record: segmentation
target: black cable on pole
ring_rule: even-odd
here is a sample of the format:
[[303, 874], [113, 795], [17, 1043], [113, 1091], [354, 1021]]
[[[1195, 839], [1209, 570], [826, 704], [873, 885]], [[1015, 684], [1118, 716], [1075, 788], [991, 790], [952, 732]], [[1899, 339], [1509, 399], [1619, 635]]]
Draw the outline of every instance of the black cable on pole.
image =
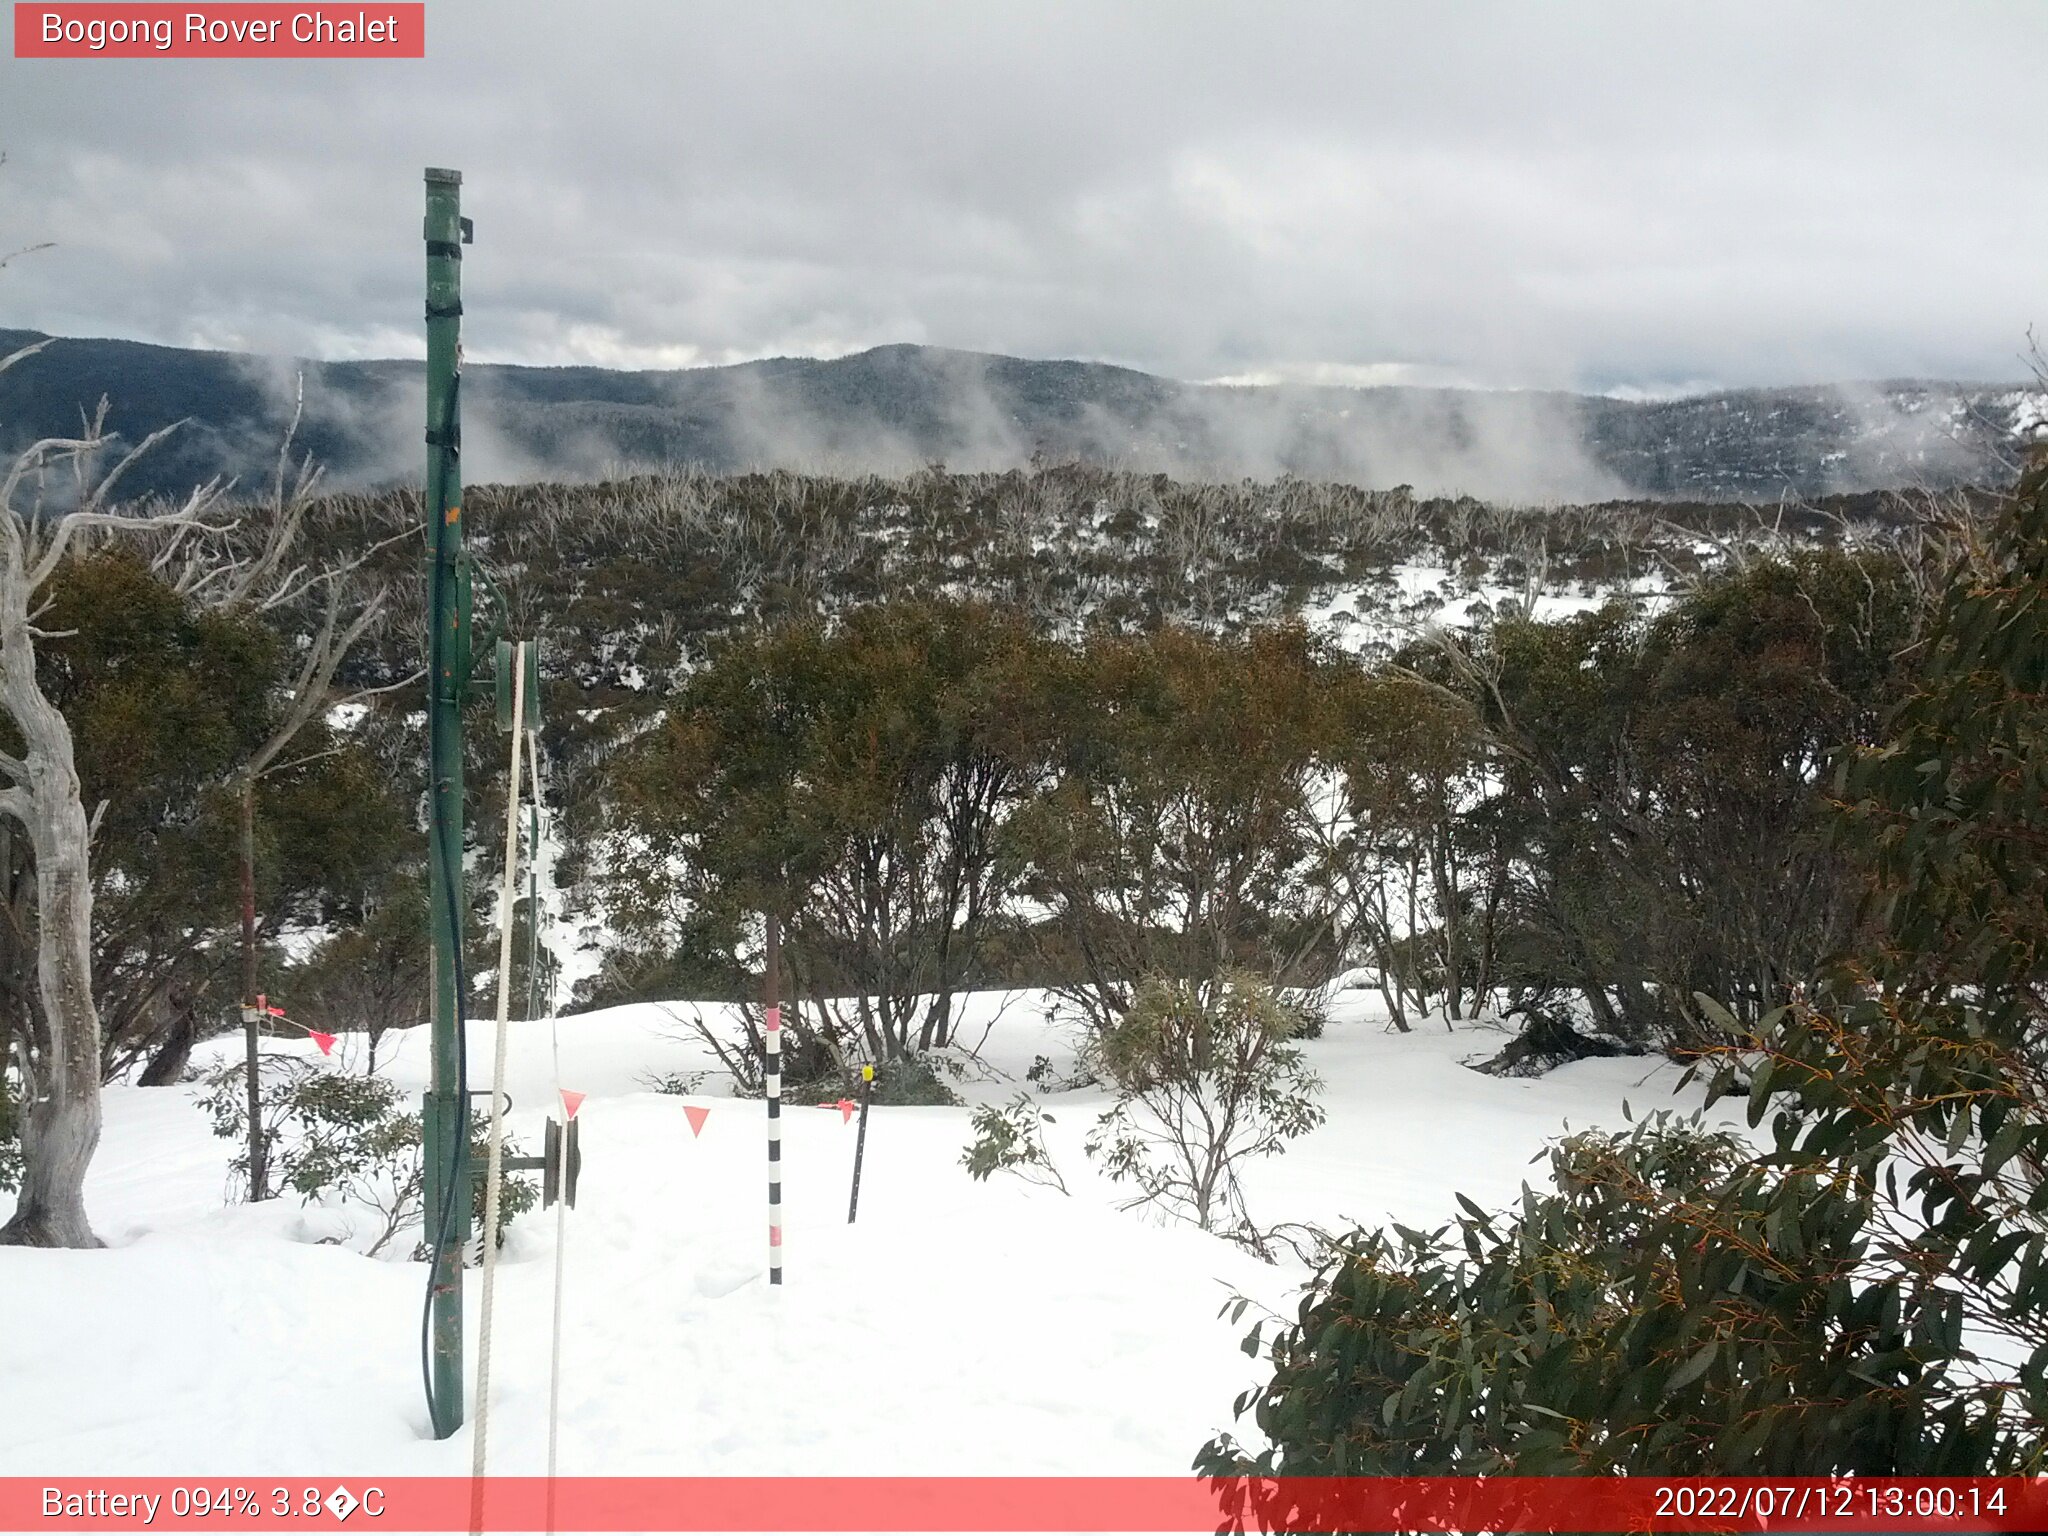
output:
[[[421, 1328], [421, 1364], [430, 1420], [437, 1438], [446, 1438], [434, 1397], [432, 1361], [432, 1316], [439, 1257], [450, 1236], [467, 1134], [468, 1085], [467, 1080], [466, 981], [463, 953], [463, 934], [458, 897], [460, 865], [450, 866], [447, 846], [430, 808], [430, 843], [442, 873], [452, 937], [450, 948], [455, 1007], [457, 1090], [455, 1099], [457, 1126], [450, 1128], [451, 1163], [446, 1175], [434, 1241], [431, 1246]], [[439, 759], [440, 710], [429, 708], [429, 806], [440, 804], [431, 779]], [[430, 675], [439, 682], [446, 657], [443, 626], [434, 624], [429, 647]], [[449, 564], [437, 554], [434, 563], [434, 612], [441, 613]], [[448, 420], [455, 421], [459, 402], [459, 371], [451, 382]], [[428, 515], [439, 518], [445, 509], [432, 508]], [[450, 457], [459, 456], [459, 447], [449, 446]], [[454, 683], [460, 690], [465, 680]]]

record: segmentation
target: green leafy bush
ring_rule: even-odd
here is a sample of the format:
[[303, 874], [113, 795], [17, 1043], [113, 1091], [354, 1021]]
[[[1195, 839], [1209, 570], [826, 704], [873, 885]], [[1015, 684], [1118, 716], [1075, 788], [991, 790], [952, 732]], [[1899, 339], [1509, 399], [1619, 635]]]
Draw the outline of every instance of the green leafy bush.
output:
[[1008, 1171], [1029, 1182], [1043, 1184], [1068, 1193], [1064, 1180], [1043, 1141], [1041, 1125], [1053, 1121], [1027, 1094], [1020, 1093], [1005, 1106], [983, 1105], [975, 1110], [970, 1121], [976, 1136], [963, 1153], [961, 1161], [976, 1181], [984, 1181], [997, 1171]]
[[[957, 1093], [939, 1076], [932, 1057], [919, 1055], [877, 1063], [869, 1103], [879, 1106], [957, 1106], [962, 1102]], [[862, 1090], [857, 1068], [849, 1066], [797, 1082], [784, 1082], [784, 1099], [790, 1103], [834, 1102], [843, 1097], [858, 1101]]]
[[[1660, 1118], [1624, 1137], [1578, 1136], [1551, 1148], [1552, 1192], [1527, 1194], [1514, 1216], [1494, 1219], [1470, 1204], [1448, 1228], [1355, 1233], [1271, 1349], [1275, 1375], [1264, 1390], [1241, 1397], [1274, 1447], [1248, 1463], [1226, 1437], [1208, 1445], [1196, 1465], [1215, 1474], [1248, 1466], [1300, 1475], [1668, 1473], [1934, 1470], [1897, 1462], [1897, 1430], [1942, 1347], [1938, 1317], [1905, 1306], [1893, 1288], [1847, 1280], [1867, 1248], [1867, 1215], [1854, 1188], [1812, 1171], [1754, 1167], [1735, 1137]], [[1843, 1276], [1842, 1293], [1815, 1275]]]
[[[307, 1205], [334, 1198], [377, 1211], [384, 1225], [365, 1252], [379, 1254], [401, 1231], [423, 1222], [424, 1178], [421, 1116], [403, 1108], [399, 1090], [388, 1079], [322, 1070], [309, 1063], [288, 1059], [269, 1063], [261, 1091], [268, 1164]], [[239, 1148], [230, 1166], [231, 1190], [247, 1189], [247, 1105], [243, 1065], [237, 1062], [214, 1073], [199, 1103], [212, 1115], [215, 1133]], [[512, 1219], [537, 1205], [540, 1191], [534, 1181], [508, 1173], [501, 1181], [498, 1241], [501, 1245]], [[488, 1121], [474, 1116], [470, 1151], [473, 1168], [484, 1169], [488, 1155]], [[485, 1218], [485, 1180], [473, 1180], [472, 1222], [479, 1227]], [[523, 1156], [514, 1137], [503, 1139], [503, 1157]]]

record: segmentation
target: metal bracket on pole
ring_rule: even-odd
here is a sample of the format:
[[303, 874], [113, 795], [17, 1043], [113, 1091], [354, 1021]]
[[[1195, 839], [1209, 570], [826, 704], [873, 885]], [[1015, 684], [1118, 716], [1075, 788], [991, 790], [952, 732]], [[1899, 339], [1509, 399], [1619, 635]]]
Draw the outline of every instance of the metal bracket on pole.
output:
[[524, 672], [523, 686], [518, 692], [523, 705], [524, 720], [518, 723], [520, 729], [536, 733], [540, 727], [539, 681], [536, 640], [514, 641], [499, 639], [494, 645], [494, 689], [497, 725], [500, 732], [509, 733], [516, 727], [513, 720], [515, 672]]
[[558, 1199], [574, 1209], [581, 1166], [580, 1139], [580, 1119], [572, 1118], [564, 1125], [551, 1117], [546, 1123], [542, 1158], [535, 1160], [519, 1160], [523, 1163], [538, 1163], [543, 1172], [543, 1209], [553, 1206]]

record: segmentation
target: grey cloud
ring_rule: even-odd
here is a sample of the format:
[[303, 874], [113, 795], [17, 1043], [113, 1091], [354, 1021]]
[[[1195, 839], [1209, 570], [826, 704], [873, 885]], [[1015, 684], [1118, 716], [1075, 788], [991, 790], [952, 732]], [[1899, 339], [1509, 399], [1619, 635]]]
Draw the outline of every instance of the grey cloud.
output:
[[1602, 388], [1918, 375], [2011, 378], [2026, 326], [2043, 316], [2037, 253], [2048, 246], [2048, 205], [2033, 197], [2036, 69], [2048, 52], [2048, 10], [2030, 3], [1773, 5], [1216, 3], [739, 4], [434, 0], [428, 63], [0, 60], [0, 248], [51, 238], [62, 250], [15, 264], [0, 280], [0, 321], [57, 331], [340, 357], [417, 352], [419, 167], [458, 164], [481, 240], [468, 271], [473, 357], [660, 367], [918, 341], [978, 351], [1098, 358], [1192, 379], [1393, 367], [1478, 385]]

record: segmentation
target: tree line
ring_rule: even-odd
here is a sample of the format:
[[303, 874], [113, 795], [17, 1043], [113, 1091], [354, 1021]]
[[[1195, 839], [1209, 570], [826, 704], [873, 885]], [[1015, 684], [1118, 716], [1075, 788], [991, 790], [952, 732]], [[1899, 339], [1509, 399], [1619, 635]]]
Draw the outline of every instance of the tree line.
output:
[[1692, 1047], [1718, 1031], [1691, 1000], [1703, 990], [1751, 1021], [1842, 946], [1855, 926], [1859, 876], [1822, 835], [1831, 755], [1875, 732], [1895, 702], [1923, 603], [1910, 565], [1889, 550], [1811, 549], [1741, 560], [1650, 613], [1624, 599], [1551, 621], [1512, 606], [1466, 635], [1432, 634], [1384, 661], [1346, 654], [1294, 621], [1221, 633], [1184, 626], [1053, 634], [1013, 605], [914, 596], [733, 634], [665, 700], [658, 723], [617, 755], [605, 779], [607, 896], [619, 935], [598, 998], [746, 993], [759, 913], [782, 918], [785, 964], [821, 1051], [897, 1059], [948, 1043], [962, 990], [1003, 983], [1049, 986], [1103, 1033], [1149, 977], [1205, 984], [1232, 973], [1303, 987], [1363, 964], [1399, 1027], [1508, 1005], [1527, 1019], [1522, 1054]]
[[[961, 991], [1009, 981], [1048, 985], [1106, 1030], [1146, 978], [1250, 974], [1294, 986], [1364, 963], [1400, 1025], [1510, 1000], [1531, 1018], [1529, 1056], [1594, 1047], [1555, 1021], [1589, 1016], [1619, 1049], [1668, 1045], [1702, 1029], [1688, 990], [1706, 977], [1745, 1018], [1838, 938], [1849, 909], [1839, 860], [1806, 836], [1817, 763], [1883, 709], [1890, 655], [1924, 608], [1923, 577], [1890, 543], [1771, 553], [1730, 539], [1730, 566], [1654, 617], [1621, 602], [1558, 624], [1509, 608], [1471, 636], [1352, 656], [1285, 620], [1273, 561], [1326, 537], [1347, 569], [1419, 536], [1513, 563], [1527, 528], [1513, 513], [1296, 483], [1205, 489], [1070, 465], [1020, 475], [843, 482], [787, 476], [689, 477], [569, 492], [507, 491], [479, 534], [515, 627], [549, 636], [549, 791], [576, 879], [617, 919], [612, 964], [587, 1000], [749, 992], [751, 921], [780, 909], [819, 1064], [849, 1049], [895, 1061], [951, 1040]], [[72, 742], [92, 904], [79, 969], [95, 1014], [72, 1074], [176, 1081], [197, 1041], [234, 1025], [244, 995], [265, 991], [307, 1024], [376, 1040], [425, 1013], [417, 758], [402, 689], [335, 718], [334, 700], [405, 682], [420, 649], [409, 603], [375, 604], [411, 573], [407, 498], [318, 497], [284, 459], [269, 503], [134, 509], [74, 539], [24, 596], [22, 657]], [[0, 820], [0, 1047], [15, 1065], [0, 1110], [6, 1145], [54, 1039], [43, 984], [43, 860], [17, 817]], [[1097, 536], [1117, 575], [1090, 601], [1053, 600], [1029, 577]], [[978, 581], [993, 508], [1011, 528], [1009, 580]], [[659, 669], [631, 658], [667, 623], [694, 637]], [[471, 815], [486, 823], [498, 780], [479, 757]], [[22, 499], [8, 518], [31, 535], [60, 513]], [[1642, 551], [1606, 547], [1586, 526], [1591, 560], [1630, 569]], [[701, 554], [660, 587], [653, 573], [684, 546]], [[719, 563], [731, 527], [759, 560]], [[816, 535], [826, 563], [784, 558]], [[1154, 564], [1118, 565], [1120, 539]], [[251, 1193], [268, 1192], [256, 1141]], [[1212, 555], [1233, 573], [1210, 589]]]

